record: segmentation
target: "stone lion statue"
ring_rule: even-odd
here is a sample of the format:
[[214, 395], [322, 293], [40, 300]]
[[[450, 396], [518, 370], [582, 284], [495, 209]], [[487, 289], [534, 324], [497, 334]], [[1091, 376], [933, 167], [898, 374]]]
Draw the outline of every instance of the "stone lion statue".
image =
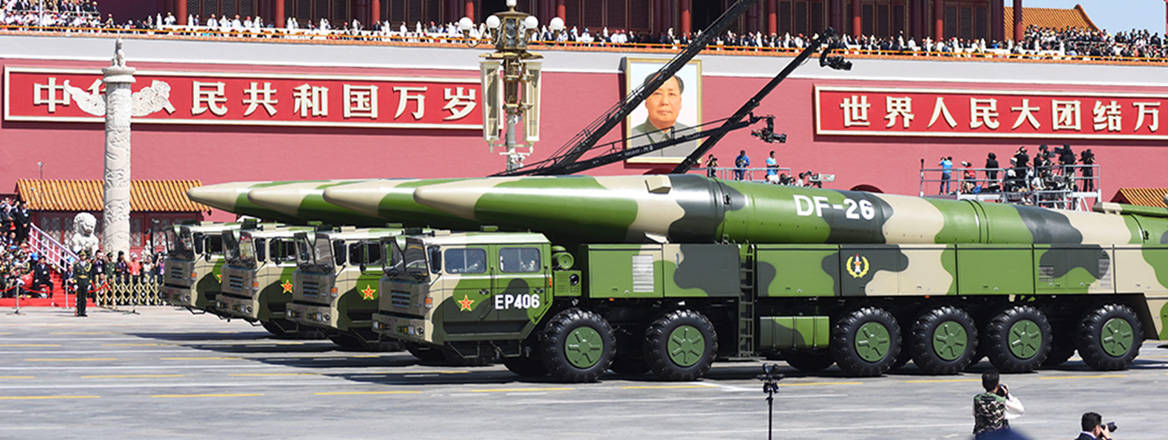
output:
[[97, 222], [96, 218], [92, 214], [85, 212], [81, 212], [74, 217], [73, 224], [73, 230], [67, 239], [65, 244], [72, 252], [77, 253], [85, 249], [92, 256], [99, 246], [99, 240], [95, 235], [95, 230]]

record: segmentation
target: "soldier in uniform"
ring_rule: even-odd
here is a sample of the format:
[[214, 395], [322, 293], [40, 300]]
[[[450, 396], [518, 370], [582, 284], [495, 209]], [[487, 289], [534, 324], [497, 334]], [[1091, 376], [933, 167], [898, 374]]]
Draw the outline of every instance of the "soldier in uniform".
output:
[[86, 307], [90, 288], [93, 277], [93, 264], [89, 260], [88, 255], [88, 251], [82, 250], [79, 255], [80, 260], [74, 264], [72, 274], [72, 279], [75, 284], [76, 290], [76, 316], [82, 317], [86, 317]]

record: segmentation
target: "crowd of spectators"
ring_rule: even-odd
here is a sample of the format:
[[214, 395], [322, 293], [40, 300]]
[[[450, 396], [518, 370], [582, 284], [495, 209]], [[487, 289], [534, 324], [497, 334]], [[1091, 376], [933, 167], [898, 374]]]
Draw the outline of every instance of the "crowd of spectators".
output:
[[[17, 27], [62, 27], [83, 28], [102, 27], [107, 24], [101, 21], [101, 17], [96, 0], [87, 1], [81, 0], [0, 0], [0, 24]], [[113, 26], [112, 16], [107, 15], [108, 25]]]
[[[987, 153], [984, 168], [976, 168], [970, 161], [961, 161], [959, 166], [955, 166], [952, 156], [942, 157], [938, 163], [940, 175], [938, 193], [944, 195], [1002, 193], [1012, 200], [1041, 204], [1045, 198], [1052, 200], [1063, 199], [1066, 193], [1082, 191], [1087, 192], [1097, 191], [1095, 157], [1091, 149], [1082, 150], [1077, 157], [1069, 145], [1056, 146], [1052, 149], [1044, 144], [1039, 146], [1032, 159], [1026, 146], [1020, 146], [1008, 160], [1008, 164], [1004, 167], [994, 152]], [[953, 178], [955, 172], [960, 172], [960, 179]]]
[[[22, 29], [69, 28], [89, 28], [93, 31], [170, 33], [182, 35], [264, 38], [363, 40], [438, 43], [462, 42], [465, 36], [455, 23], [415, 22], [382, 22], [363, 24], [356, 19], [333, 24], [326, 18], [301, 22], [297, 17], [287, 17], [283, 23], [269, 23], [257, 16], [210, 16], [188, 15], [185, 27], [178, 25], [179, 20], [171, 14], [157, 14], [117, 23], [109, 14], [103, 21], [95, 0], [0, 0], [4, 5], [0, 13], [0, 23], [8, 27]], [[842, 35], [831, 44], [838, 49], [891, 55], [968, 57], [981, 56], [1010, 56], [1070, 59], [1085, 57], [1106, 58], [1168, 58], [1168, 49], [1163, 36], [1144, 30], [1112, 33], [1076, 28], [1055, 29], [1030, 26], [1021, 42], [955, 38], [935, 40], [928, 37], [918, 39], [904, 34], [888, 37]], [[678, 33], [671, 29], [659, 34], [617, 29], [570, 26], [556, 35], [545, 25], [532, 35], [532, 40], [562, 44], [594, 46], [656, 45], [672, 48], [684, 47], [701, 33]], [[792, 34], [736, 33], [728, 30], [715, 38], [712, 44], [714, 48], [781, 52], [805, 48], [817, 38], [816, 34]], [[472, 27], [466, 36], [476, 41], [488, 33], [484, 23]]]

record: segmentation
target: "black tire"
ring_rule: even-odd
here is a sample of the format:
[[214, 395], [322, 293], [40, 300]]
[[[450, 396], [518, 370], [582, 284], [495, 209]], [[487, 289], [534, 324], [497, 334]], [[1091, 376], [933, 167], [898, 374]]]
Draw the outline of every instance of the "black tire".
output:
[[[542, 361], [551, 379], [566, 382], [594, 382], [607, 370], [612, 361], [616, 344], [613, 329], [604, 318], [594, 312], [572, 308], [560, 312], [550, 320], [538, 338], [539, 344], [539, 357]], [[577, 331], [589, 333], [588, 339], [581, 339]], [[569, 356], [583, 364], [588, 365], [579, 366], [573, 363]]]
[[505, 358], [501, 361], [507, 369], [513, 373], [522, 377], [527, 377], [536, 378], [546, 376], [548, 372], [540, 360], [528, 357], [513, 357], [509, 358]]
[[783, 359], [792, 367], [802, 372], [809, 373], [818, 373], [825, 370], [835, 363], [835, 361], [829, 352], [825, 350], [819, 351], [799, 351], [783, 352]]
[[[652, 323], [646, 330], [643, 348], [644, 358], [654, 376], [660, 380], [673, 381], [691, 381], [702, 377], [710, 368], [717, 353], [718, 345], [716, 330], [710, 321], [701, 313], [693, 310], [683, 309], [669, 312]], [[670, 344], [695, 344], [699, 339], [702, 347], [677, 348], [671, 350]], [[684, 359], [680, 364], [674, 357], [680, 357]]]
[[411, 343], [406, 345], [406, 350], [413, 356], [418, 359], [420, 363], [438, 363], [444, 361], [445, 358], [441, 350], [437, 347]]
[[[1051, 348], [1051, 326], [1045, 314], [1035, 307], [1023, 305], [1019, 305], [1006, 308], [991, 319], [982, 333], [983, 337], [981, 344], [985, 346], [985, 352], [996, 369], [1004, 373], [1019, 373], [1032, 371], [1041, 366], [1048, 356]], [[1015, 344], [1015, 348], [1024, 354], [1017, 356], [1011, 348], [1011, 330], [1016, 324], [1024, 328], [1016, 329], [1020, 335], [1038, 336], [1037, 342]], [[1030, 324], [1022, 323], [1028, 320]]]
[[[861, 307], [845, 314], [832, 326], [829, 352], [836, 363], [846, 375], [859, 377], [878, 376], [891, 369], [901, 350], [901, 330], [894, 316], [886, 310], [875, 307]], [[862, 328], [871, 323], [880, 324], [873, 329], [883, 328], [887, 335], [875, 334], [860, 334]], [[863, 345], [865, 354], [861, 355], [859, 345]]]
[[609, 368], [614, 372], [622, 375], [633, 376], [637, 376], [645, 374], [649, 369], [649, 365], [639, 353], [635, 355], [632, 354], [624, 355], [618, 352]]
[[[962, 309], [951, 306], [941, 306], [922, 313], [913, 325], [908, 349], [915, 364], [925, 373], [939, 375], [949, 375], [958, 373], [971, 363], [976, 353], [978, 342], [976, 325], [972, 317]], [[947, 343], [943, 346], [942, 353], [938, 353], [938, 342]], [[937, 342], [936, 338], [943, 338]]]
[[[1139, 353], [1139, 349], [1143, 339], [1142, 326], [1138, 317], [1129, 306], [1117, 304], [1106, 304], [1085, 314], [1079, 323], [1075, 339], [1075, 345], [1084, 362], [1094, 370], [1121, 370], [1129, 368]], [[1126, 328], [1116, 329], [1109, 324], [1119, 324], [1122, 328], [1122, 322], [1126, 322]]]

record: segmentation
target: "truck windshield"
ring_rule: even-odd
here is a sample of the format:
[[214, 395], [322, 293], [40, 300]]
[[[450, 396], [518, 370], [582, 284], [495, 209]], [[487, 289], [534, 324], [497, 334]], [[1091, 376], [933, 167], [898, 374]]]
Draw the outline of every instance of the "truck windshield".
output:
[[332, 242], [326, 237], [317, 237], [313, 244], [312, 251], [312, 264], [316, 265], [325, 270], [331, 269], [334, 265], [334, 256]]
[[389, 258], [383, 260], [383, 269], [387, 274], [394, 275], [401, 274], [404, 270], [404, 264], [402, 251], [396, 239], [389, 239], [385, 247]]
[[177, 239], [173, 240], [174, 250], [171, 255], [178, 259], [189, 260], [193, 260], [195, 255], [193, 234], [189, 229], [183, 228], [179, 233]]
[[303, 236], [297, 236], [295, 240], [296, 252], [296, 262], [300, 265], [309, 265], [313, 264], [313, 254], [310, 249], [308, 238], [302, 235]]
[[222, 241], [222, 246], [227, 262], [232, 265], [241, 265], [242, 263], [240, 256], [240, 241], [236, 239], [235, 232], [231, 231], [224, 231], [221, 233]]
[[408, 239], [403, 255], [404, 266], [407, 273], [419, 278], [424, 278], [428, 277], [429, 271], [425, 246], [420, 240]]
[[[255, 239], [249, 234], [242, 234], [238, 241], [237, 248], [238, 248], [237, 255], [239, 262], [242, 266], [254, 268], [257, 264], [257, 259], [255, 243]], [[227, 248], [227, 235], [225, 235], [225, 248]]]

